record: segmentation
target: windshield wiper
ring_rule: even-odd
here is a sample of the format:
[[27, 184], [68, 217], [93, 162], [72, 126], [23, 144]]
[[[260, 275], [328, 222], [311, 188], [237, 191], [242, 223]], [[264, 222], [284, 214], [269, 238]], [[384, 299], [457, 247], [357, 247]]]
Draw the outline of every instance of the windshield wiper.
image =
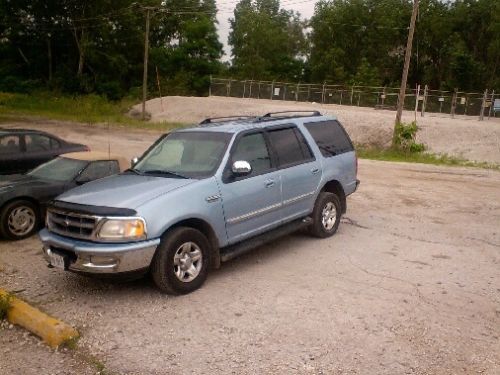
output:
[[164, 174], [171, 175], [176, 177], [185, 179], [189, 179], [190, 178], [176, 172], [165, 170], [147, 170], [142, 172], [144, 173], [142, 174]]
[[133, 168], [128, 168], [130, 169], [126, 169], [123, 173], [128, 172], [132, 172], [138, 175], [143, 175], [143, 173], [142, 172], [138, 170]]

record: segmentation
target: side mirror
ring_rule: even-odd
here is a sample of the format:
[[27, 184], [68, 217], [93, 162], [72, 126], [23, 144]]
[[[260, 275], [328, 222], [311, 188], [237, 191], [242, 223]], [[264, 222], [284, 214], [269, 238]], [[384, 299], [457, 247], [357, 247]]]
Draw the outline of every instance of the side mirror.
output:
[[251, 173], [252, 171], [251, 165], [246, 161], [235, 161], [232, 166], [232, 173], [236, 176], [245, 176]]
[[131, 160], [131, 167], [133, 167], [137, 164], [139, 160], [138, 157], [133, 157]]

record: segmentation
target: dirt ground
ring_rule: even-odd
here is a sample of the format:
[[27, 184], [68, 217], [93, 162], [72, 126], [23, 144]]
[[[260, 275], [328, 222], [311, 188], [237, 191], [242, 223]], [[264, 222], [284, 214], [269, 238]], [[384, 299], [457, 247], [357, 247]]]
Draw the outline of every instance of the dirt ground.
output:
[[[302, 234], [288, 236], [225, 264], [210, 275], [203, 288], [187, 296], [173, 297], [160, 294], [149, 279], [123, 283], [96, 280], [47, 268], [41, 256], [40, 241], [35, 237], [19, 242], [0, 242], [0, 285], [48, 312], [76, 326], [82, 334], [78, 351], [54, 352], [16, 328], [0, 328], [0, 373], [95, 373], [104, 366], [108, 372], [120, 374], [190, 374], [194, 373], [263, 374], [499, 374], [500, 367], [500, 172], [480, 169], [443, 167], [361, 160], [359, 166], [360, 189], [348, 199], [348, 209], [336, 236], [321, 241]], [[100, 128], [51, 122], [37, 122], [15, 126], [46, 129], [74, 141], [84, 141], [96, 150], [107, 150], [108, 135], [113, 149], [129, 157], [139, 154], [157, 137], [157, 133], [112, 129], [109, 135]]]
[[[355, 143], [359, 144], [381, 146], [390, 145], [395, 115], [395, 111], [383, 110], [377, 110], [369, 108], [286, 101], [247, 99], [220, 97], [201, 98], [197, 97], [174, 97], [163, 97], [163, 112], [159, 98], [147, 101], [147, 111], [151, 113], [154, 120], [166, 120], [182, 122], [197, 122], [207, 117], [241, 115], [262, 115], [268, 112], [288, 110], [318, 110], [323, 113], [337, 116], [344, 125]], [[478, 117], [466, 116], [458, 116], [453, 119], [448, 115], [427, 113], [425, 117], [417, 116], [417, 122], [420, 128], [418, 135], [419, 140], [427, 145], [431, 152], [448, 154], [470, 160], [500, 163], [500, 117], [479, 122]], [[403, 121], [410, 122], [415, 119], [413, 112], [404, 112]], [[139, 105], [134, 108], [139, 111]]]

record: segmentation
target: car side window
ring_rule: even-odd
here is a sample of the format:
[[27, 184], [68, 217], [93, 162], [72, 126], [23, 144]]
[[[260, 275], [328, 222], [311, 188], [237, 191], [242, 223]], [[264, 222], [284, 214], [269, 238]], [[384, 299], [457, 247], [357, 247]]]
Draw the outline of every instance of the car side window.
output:
[[20, 152], [20, 140], [18, 136], [8, 135], [6, 136], [0, 137], [0, 154], [11, 154]]
[[50, 144], [52, 150], [61, 148], [59, 147], [61, 146], [59, 141], [53, 138], [50, 138]]
[[80, 175], [79, 180], [86, 181], [92, 181], [98, 179], [115, 174], [119, 173], [119, 167], [117, 161], [95, 161], [90, 163], [87, 167]]
[[345, 131], [338, 121], [332, 120], [330, 121], [316, 122], [304, 124], [317, 144], [321, 152], [324, 157], [329, 157], [341, 154], [346, 152], [353, 151], [353, 146]]
[[240, 138], [233, 152], [231, 160], [231, 165], [236, 161], [247, 161], [250, 165], [252, 169], [250, 177], [262, 174], [269, 172], [272, 168], [271, 160], [263, 133], [247, 134]]
[[51, 150], [52, 146], [51, 145], [51, 139], [48, 137], [43, 135], [37, 134], [30, 134], [25, 136], [26, 147], [26, 151], [29, 152], [38, 152], [47, 151]]
[[313, 156], [304, 138], [298, 129], [294, 127], [279, 129], [269, 131], [269, 137], [275, 151], [276, 151], [279, 167], [284, 168], [303, 163], [313, 160]]

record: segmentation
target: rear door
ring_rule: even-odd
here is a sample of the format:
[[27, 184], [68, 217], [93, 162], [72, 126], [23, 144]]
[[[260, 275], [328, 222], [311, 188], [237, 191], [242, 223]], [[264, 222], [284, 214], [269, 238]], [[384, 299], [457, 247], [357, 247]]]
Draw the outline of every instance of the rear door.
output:
[[303, 135], [295, 125], [287, 125], [268, 130], [268, 135], [278, 166], [280, 172], [282, 187], [282, 217], [285, 222], [308, 215], [313, 209], [315, 196], [321, 177], [321, 169], [319, 161], [315, 158]]
[[24, 162], [26, 169], [30, 170], [54, 158], [58, 154], [56, 144], [51, 138], [45, 135], [41, 134], [32, 133], [24, 135], [25, 141], [25, 151]]
[[[222, 197], [226, 224], [226, 231], [230, 245], [263, 232], [277, 226], [281, 223], [281, 185], [280, 174], [273, 164], [264, 132], [256, 131], [241, 135], [232, 148], [230, 157], [224, 173], [220, 189]], [[246, 161], [252, 166], [252, 171], [249, 175], [240, 177], [233, 177], [230, 166], [236, 161]]]

